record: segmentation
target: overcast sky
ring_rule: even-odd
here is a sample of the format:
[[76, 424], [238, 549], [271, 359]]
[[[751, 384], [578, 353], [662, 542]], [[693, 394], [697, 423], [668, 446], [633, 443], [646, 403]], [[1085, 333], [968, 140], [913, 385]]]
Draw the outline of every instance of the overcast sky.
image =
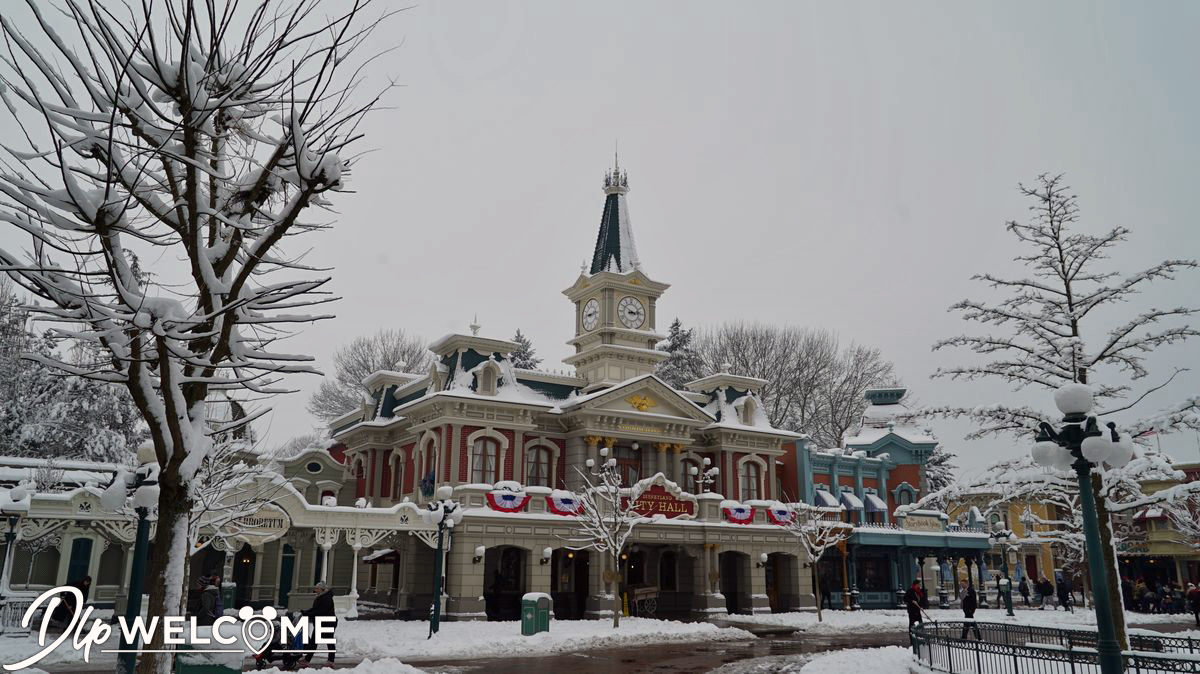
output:
[[[923, 404], [1011, 401], [1053, 408], [1049, 394], [1013, 394], [1003, 387], [929, 380], [931, 371], [971, 356], [929, 350], [935, 339], [973, 328], [945, 310], [958, 298], [993, 296], [969, 276], [982, 270], [1015, 276], [1018, 247], [1003, 222], [1026, 215], [1015, 185], [1042, 172], [1065, 172], [1080, 198], [1083, 229], [1096, 232], [1121, 224], [1134, 231], [1110, 264], [1129, 272], [1168, 257], [1200, 257], [1195, 205], [1199, 114], [1195, 73], [1200, 5], [1192, 3], [1008, 2], [488, 2], [422, 2], [396, 17], [377, 37], [377, 47], [402, 44], [368, 73], [370, 83], [401, 82], [366, 126], [367, 144], [377, 149], [355, 167], [336, 228], [312, 237], [312, 262], [333, 266], [337, 318], [308, 328], [290, 347], [316, 355], [324, 367], [337, 344], [381, 327], [399, 327], [430, 337], [466, 329], [476, 312], [485, 335], [506, 338], [521, 327], [552, 369], [569, 351], [574, 309], [562, 295], [592, 251], [603, 203], [601, 181], [617, 139], [630, 182], [629, 206], [644, 271], [671, 286], [659, 304], [660, 330], [676, 315], [690, 326], [745, 319], [828, 328], [851, 340], [879, 347]], [[1151, 360], [1153, 380], [1175, 365], [1194, 368], [1148, 401], [1151, 408], [1200, 391], [1199, 342], [1170, 348]], [[968, 473], [1028, 449], [1017, 441], [962, 442], [963, 426], [938, 425], [939, 434]], [[312, 426], [303, 405], [319, 379], [295, 379], [300, 392], [277, 400], [267, 441], [277, 443]], [[1104, 317], [1114, 322], [1141, 308], [1196, 301], [1200, 274], [1191, 273]], [[1162, 441], [1179, 459], [1200, 460], [1196, 435]]]

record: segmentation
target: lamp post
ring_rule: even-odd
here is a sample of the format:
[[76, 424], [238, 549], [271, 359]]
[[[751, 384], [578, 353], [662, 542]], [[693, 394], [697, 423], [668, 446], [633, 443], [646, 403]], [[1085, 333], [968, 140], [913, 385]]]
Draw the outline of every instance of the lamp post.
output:
[[689, 466], [689, 471], [697, 488], [697, 492], [707, 492], [709, 487], [716, 479], [719, 474], [719, 468], [715, 467], [710, 467], [711, 461], [708, 457], [704, 457], [702, 461], [704, 466], [703, 471], [698, 467], [694, 465]]
[[1054, 395], [1056, 405], [1064, 415], [1061, 428], [1056, 430], [1047, 422], [1041, 422], [1031, 454], [1036, 464], [1063, 470], [1073, 469], [1077, 477], [1084, 526], [1089, 573], [1092, 579], [1098, 627], [1097, 651], [1102, 674], [1120, 674], [1123, 670], [1122, 658], [1116, 636], [1107, 583], [1108, 574], [1113, 570], [1106, 568], [1100, 541], [1099, 525], [1091, 482], [1092, 466], [1106, 462], [1117, 467], [1127, 464], [1134, 453], [1129, 439], [1118, 436], [1113, 422], [1107, 424], [1109, 433], [1102, 431], [1095, 416], [1089, 414], [1093, 407], [1093, 393], [1086, 384], [1070, 383], [1059, 388]]
[[[158, 482], [158, 467], [152, 446], [146, 445], [138, 449], [139, 467], [132, 476], [120, 469], [101, 497], [101, 509], [110, 512], [124, 512], [128, 497], [132, 496], [137, 523], [125, 617], [126, 625], [131, 625], [140, 615], [148, 548], [149, 516], [151, 509], [157, 505], [159, 493]], [[127, 639], [125, 630], [121, 630], [118, 665], [117, 670], [118, 674], [132, 674], [136, 668], [137, 644]]]
[[1002, 578], [997, 584], [1002, 596], [1008, 616], [1014, 616], [1011, 592], [1011, 582], [1008, 561], [1009, 546], [1016, 540], [1016, 536], [1011, 531], [1000, 529], [989, 534], [993, 543], [1001, 545], [1002, 555]]
[[462, 507], [451, 499], [453, 491], [450, 486], [442, 486], [435, 491], [436, 499], [427, 504], [428, 510], [422, 512], [422, 518], [428, 524], [436, 524], [438, 533], [436, 554], [434, 564], [434, 574], [433, 603], [431, 608], [430, 623], [428, 638], [439, 631], [441, 604], [444, 546], [445, 531], [452, 528], [463, 518]]

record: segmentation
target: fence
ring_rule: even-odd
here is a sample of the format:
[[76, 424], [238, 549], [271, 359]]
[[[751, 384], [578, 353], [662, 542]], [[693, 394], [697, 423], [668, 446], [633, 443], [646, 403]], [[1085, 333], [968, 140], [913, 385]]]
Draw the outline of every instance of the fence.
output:
[[[970, 630], [968, 636], [975, 635], [971, 622], [952, 621], [930, 623], [914, 627], [909, 633], [915, 658], [928, 668], [952, 674], [1100, 674], [1097, 646], [1097, 632], [983, 622], [972, 623], [980, 630], [980, 639], [962, 638], [964, 625]], [[1125, 671], [1134, 673], [1183, 672], [1200, 674], [1200, 641], [1196, 638], [1130, 634], [1130, 650], [1123, 653]]]
[[10, 597], [0, 601], [0, 635], [13, 636], [22, 636], [29, 633], [31, 629], [21, 626], [21, 621], [26, 611], [32, 603], [32, 599]]

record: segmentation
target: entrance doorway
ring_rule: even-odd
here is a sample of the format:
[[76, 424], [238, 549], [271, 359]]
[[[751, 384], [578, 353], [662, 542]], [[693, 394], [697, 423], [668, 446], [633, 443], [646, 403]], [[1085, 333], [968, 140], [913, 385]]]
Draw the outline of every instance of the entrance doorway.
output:
[[238, 608], [250, 604], [253, 597], [253, 588], [254, 570], [256, 562], [256, 554], [248, 544], [243, 544], [242, 548], [237, 552], [234, 561], [232, 581], [236, 584], [235, 603]]
[[93, 543], [92, 539], [88, 538], [75, 538], [72, 543], [68, 565], [67, 578], [67, 582], [74, 582], [79, 580], [88, 575], [88, 571], [90, 566]]
[[526, 591], [526, 573], [527, 551], [521, 548], [506, 546], [487, 549], [485, 556], [485, 588], [484, 595], [486, 612], [489, 621], [516, 620], [520, 619], [520, 598]]
[[290, 592], [293, 588], [294, 575], [296, 560], [296, 551], [290, 544], [283, 544], [282, 548], [277, 599], [276, 604], [287, 608]]
[[752, 612], [749, 600], [749, 557], [746, 553], [732, 552], [722, 552], [719, 557], [720, 575], [720, 585], [721, 593], [726, 597], [727, 612], [731, 614]]
[[551, 559], [553, 583], [552, 599], [556, 619], [583, 619], [588, 594], [589, 570], [589, 560], [588, 551], [584, 550], [575, 551], [564, 549], [556, 549]]
[[798, 567], [798, 558], [794, 555], [783, 553], [772, 553], [768, 557], [765, 573], [767, 592], [770, 608], [773, 613], [781, 613], [796, 610], [799, 606]]

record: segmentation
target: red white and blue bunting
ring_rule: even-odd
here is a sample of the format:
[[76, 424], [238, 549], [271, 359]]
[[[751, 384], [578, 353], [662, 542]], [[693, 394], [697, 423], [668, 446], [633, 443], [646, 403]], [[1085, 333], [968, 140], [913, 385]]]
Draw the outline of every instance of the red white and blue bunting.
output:
[[795, 517], [795, 512], [789, 508], [780, 504], [775, 504], [765, 510], [769, 521], [776, 525], [787, 525], [791, 523]]
[[583, 503], [578, 497], [569, 492], [557, 490], [546, 496], [547, 509], [551, 513], [564, 516], [575, 516], [580, 514], [583, 509]]
[[501, 512], [517, 512], [522, 510], [529, 499], [529, 495], [523, 491], [517, 492], [506, 490], [493, 490], [486, 495], [486, 499], [489, 507], [494, 510]]
[[749, 506], [738, 504], [731, 504], [723, 507], [726, 521], [737, 524], [749, 524], [753, 521], [754, 513], [754, 508]]

